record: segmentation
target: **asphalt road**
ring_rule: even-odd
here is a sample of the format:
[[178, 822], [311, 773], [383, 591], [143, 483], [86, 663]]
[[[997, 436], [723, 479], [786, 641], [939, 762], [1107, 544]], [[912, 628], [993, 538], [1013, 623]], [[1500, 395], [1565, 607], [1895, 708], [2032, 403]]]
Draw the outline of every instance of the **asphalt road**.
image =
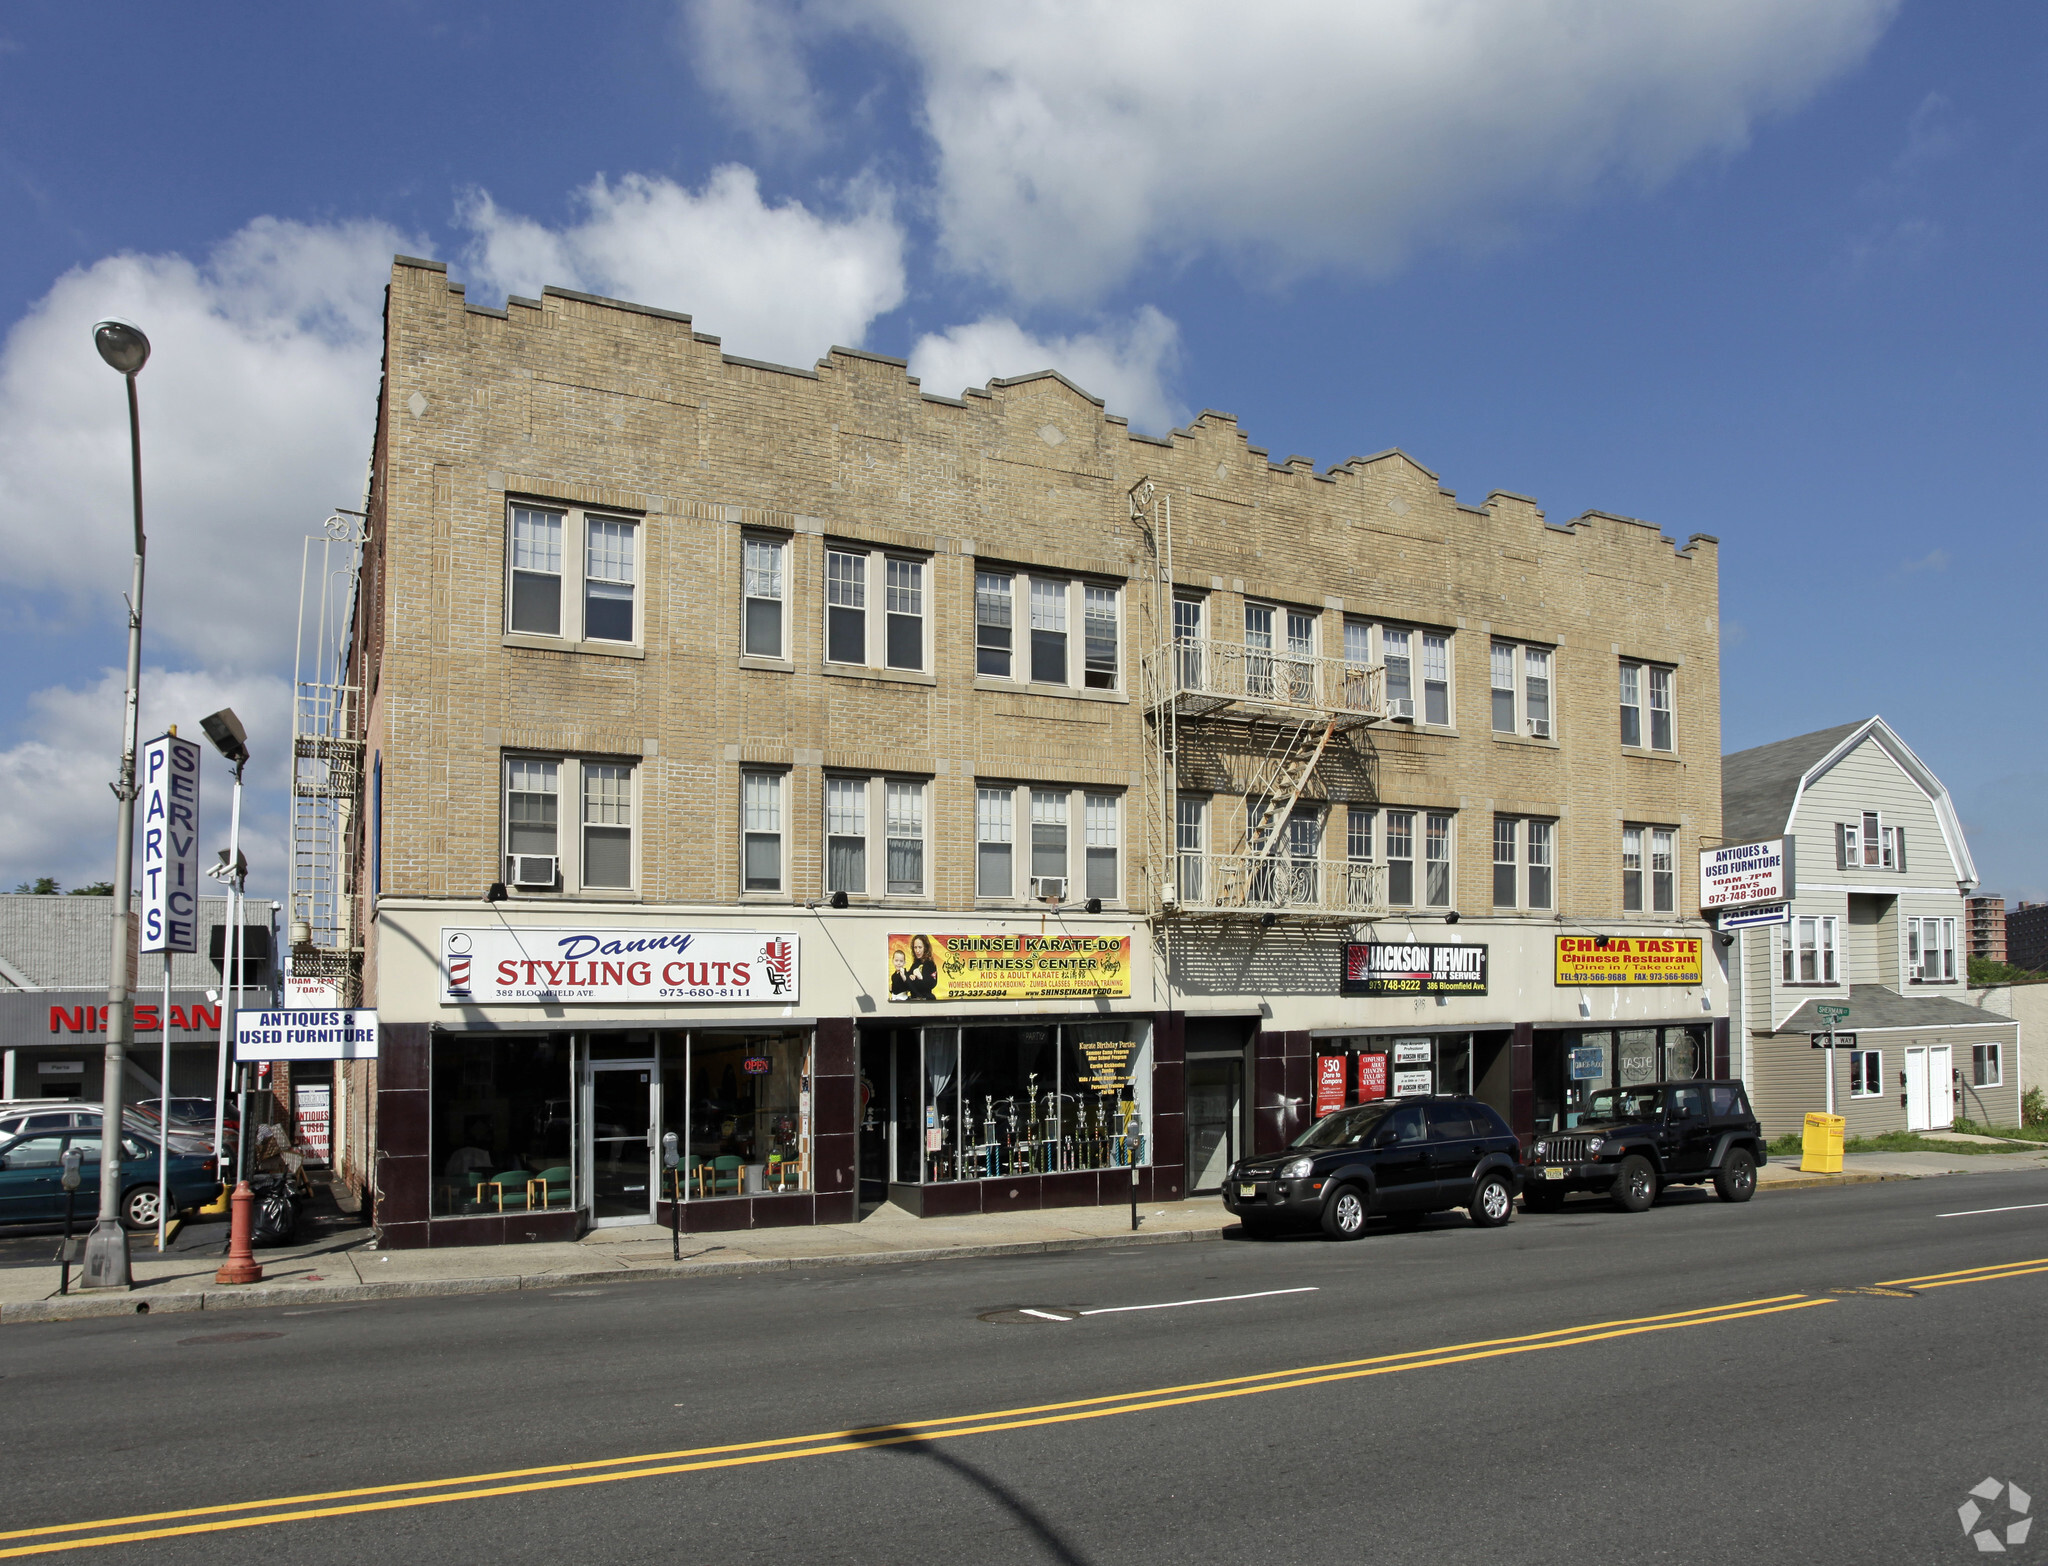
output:
[[[1983, 1479], [2013, 1480], [2048, 1512], [2048, 1178], [2013, 1173], [1765, 1195], [1742, 1208], [1679, 1192], [1640, 1217], [1589, 1205], [1480, 1232], [1456, 1215], [1356, 1242], [1214, 1243], [288, 1310], [11, 1326], [0, 1337], [0, 1396], [9, 1436], [0, 1475], [0, 1554], [115, 1562], [1006, 1562], [1871, 1562], [1981, 1559], [1956, 1511]], [[2048, 1555], [2048, 1523], [2013, 1558]], [[2011, 1524], [2002, 1496], [1984, 1523]]]

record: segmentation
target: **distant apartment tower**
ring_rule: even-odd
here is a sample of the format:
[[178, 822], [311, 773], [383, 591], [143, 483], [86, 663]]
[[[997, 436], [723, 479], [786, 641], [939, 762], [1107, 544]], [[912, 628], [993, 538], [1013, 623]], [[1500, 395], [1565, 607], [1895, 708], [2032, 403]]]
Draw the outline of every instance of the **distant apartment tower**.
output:
[[2020, 902], [2004, 918], [2004, 932], [2007, 962], [2022, 968], [2039, 971], [2048, 968], [2048, 904]]
[[2007, 917], [2002, 896], [1985, 894], [1965, 898], [1965, 908], [1969, 957], [2002, 962], [2007, 961]]

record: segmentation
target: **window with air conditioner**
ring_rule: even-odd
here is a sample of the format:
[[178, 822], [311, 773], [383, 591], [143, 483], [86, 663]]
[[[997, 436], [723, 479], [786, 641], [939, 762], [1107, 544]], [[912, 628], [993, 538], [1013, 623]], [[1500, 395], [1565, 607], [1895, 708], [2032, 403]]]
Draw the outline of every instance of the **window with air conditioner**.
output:
[[1956, 939], [1957, 920], [1952, 917], [1918, 917], [1907, 919], [1908, 971], [1911, 981], [1917, 983], [1954, 983], [1957, 976]]
[[[637, 768], [631, 762], [562, 756], [506, 756], [503, 761], [503, 877], [509, 890], [520, 893], [631, 891], [638, 883], [635, 832]], [[560, 804], [566, 796], [576, 814], [566, 834], [562, 825]]]
[[1069, 795], [1065, 790], [1032, 789], [1030, 793], [1032, 898], [1038, 901], [1064, 901], [1068, 872], [1068, 839]]
[[1492, 729], [1496, 734], [1541, 739], [1552, 739], [1552, 652], [1549, 648], [1496, 640], [1491, 644], [1490, 655]]
[[1451, 638], [1448, 633], [1415, 630], [1353, 617], [1344, 621], [1345, 662], [1367, 664], [1378, 660], [1385, 668], [1385, 694], [1390, 718], [1445, 728], [1451, 724], [1453, 708]]
[[506, 877], [509, 885], [525, 890], [554, 891], [559, 886], [559, 784], [562, 761], [554, 759], [515, 757], [505, 760]]
[[[1124, 796], [1119, 791], [980, 781], [976, 789], [976, 894], [981, 899], [1063, 903], [1123, 901]], [[1026, 830], [1021, 853], [1017, 839], [1019, 826]], [[1190, 801], [1181, 800], [1183, 816]]]

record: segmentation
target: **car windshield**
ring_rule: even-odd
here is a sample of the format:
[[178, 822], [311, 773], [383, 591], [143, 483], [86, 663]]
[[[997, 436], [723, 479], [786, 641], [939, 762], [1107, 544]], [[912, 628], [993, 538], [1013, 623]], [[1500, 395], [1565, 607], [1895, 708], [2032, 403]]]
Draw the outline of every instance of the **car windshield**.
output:
[[1364, 1142], [1395, 1105], [1393, 1101], [1387, 1100], [1330, 1114], [1302, 1132], [1291, 1145], [1303, 1148], [1329, 1148], [1358, 1145]]
[[1580, 1115], [1580, 1123], [1627, 1122], [1657, 1119], [1661, 1116], [1664, 1090], [1656, 1087], [1637, 1087], [1598, 1091], [1593, 1095], [1588, 1106]]

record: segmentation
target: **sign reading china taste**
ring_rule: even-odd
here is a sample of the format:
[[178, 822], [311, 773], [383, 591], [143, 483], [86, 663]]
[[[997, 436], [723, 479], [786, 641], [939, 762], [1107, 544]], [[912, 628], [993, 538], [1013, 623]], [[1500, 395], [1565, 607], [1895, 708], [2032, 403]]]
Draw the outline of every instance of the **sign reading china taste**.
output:
[[1127, 998], [1131, 992], [1131, 937], [991, 934], [965, 935], [890, 934], [888, 938], [888, 996], [892, 1002], [982, 1000]]
[[1702, 939], [1695, 937], [1627, 937], [1557, 936], [1555, 982], [1557, 986], [1701, 985], [1702, 981]]
[[798, 937], [792, 934], [759, 931], [502, 926], [495, 928], [443, 928], [441, 946], [441, 1004], [452, 1006], [526, 1003], [595, 1004], [719, 1001], [794, 1002], [798, 999]]

